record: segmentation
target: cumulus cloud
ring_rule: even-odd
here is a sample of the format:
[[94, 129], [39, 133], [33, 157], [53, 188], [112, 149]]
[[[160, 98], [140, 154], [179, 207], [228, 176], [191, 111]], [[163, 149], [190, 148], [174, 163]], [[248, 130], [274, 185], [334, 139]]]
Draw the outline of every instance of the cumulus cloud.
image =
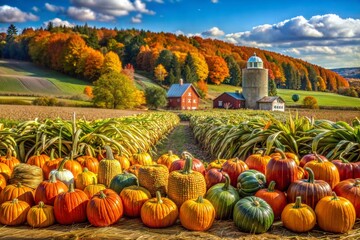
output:
[[72, 7], [72, 6], [67, 9], [67, 14], [70, 18], [81, 21], [89, 21], [94, 20], [96, 19], [96, 15], [91, 9], [85, 8], [80, 8]]
[[162, 0], [147, 0], [147, 2], [153, 2], [160, 3], [161, 4], [165, 2]]
[[131, 18], [131, 22], [134, 23], [141, 23], [142, 21], [142, 15], [141, 14], [137, 14], [137, 15]]
[[39, 19], [38, 16], [35, 15], [31, 13], [27, 13], [22, 11], [16, 7], [12, 7], [7, 5], [2, 5], [4, 6], [0, 6], [0, 23], [10, 23], [21, 22], [32, 21], [36, 21]]
[[202, 33], [203, 36], [208, 37], [219, 37], [224, 35], [225, 34], [224, 31], [220, 30], [218, 27], [214, 27]]
[[48, 26], [49, 22], [52, 22], [54, 27], [63, 26], [70, 27], [74, 27], [75, 25], [67, 21], [63, 20], [59, 18], [54, 18], [54, 19], [47, 21], [43, 23], [43, 27], [44, 27]]
[[39, 12], [39, 8], [35, 6], [33, 6], [32, 9], [34, 12]]
[[65, 10], [65, 8], [61, 6], [59, 6], [53, 5], [49, 3], [45, 3], [45, 7], [48, 11], [53, 12], [64, 12]]
[[220, 1], [216, 0], [211, 0], [212, 3], [218, 3]]

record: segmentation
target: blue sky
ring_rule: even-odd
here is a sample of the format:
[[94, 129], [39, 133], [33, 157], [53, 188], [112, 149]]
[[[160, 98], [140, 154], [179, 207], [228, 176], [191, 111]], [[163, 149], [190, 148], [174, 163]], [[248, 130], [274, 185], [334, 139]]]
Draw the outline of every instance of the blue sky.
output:
[[327, 68], [346, 67], [360, 67], [360, 0], [283, 0], [279, 1], [207, 0], [80, 0], [35, 0], [31, 1], [17, 0], [0, 0], [0, 31], [5, 31], [11, 22], [21, 29], [28, 27], [36, 28], [47, 25], [50, 20], [55, 24], [72, 25], [87, 23], [92, 26], [123, 29], [132, 28], [143, 29], [158, 32], [163, 31], [191, 36], [196, 35], [224, 40], [235, 44], [256, 47], [303, 59], [307, 61]]

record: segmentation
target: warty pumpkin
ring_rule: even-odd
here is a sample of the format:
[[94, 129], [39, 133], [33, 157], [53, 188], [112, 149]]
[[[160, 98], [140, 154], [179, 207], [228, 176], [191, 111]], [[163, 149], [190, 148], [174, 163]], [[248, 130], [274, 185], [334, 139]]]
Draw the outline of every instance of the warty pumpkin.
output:
[[111, 225], [115, 223], [120, 220], [123, 215], [123, 206], [122, 201], [120, 197], [117, 193], [110, 189], [104, 189], [95, 194], [89, 201], [86, 208], [86, 211], [89, 222], [94, 226], [99, 227], [103, 227]]
[[74, 189], [74, 184], [71, 182], [68, 192], [63, 192], [58, 194], [55, 199], [54, 204], [54, 210], [56, 221], [61, 224], [66, 225], [77, 223], [85, 222], [87, 219], [86, 210], [87, 204], [89, 200], [87, 195], [83, 191], [78, 189]]
[[181, 205], [180, 209], [179, 218], [182, 226], [189, 230], [196, 231], [205, 231], [209, 229], [213, 224], [216, 215], [215, 210], [213, 206], [209, 200], [203, 198], [200, 194], [197, 199], [193, 199], [187, 200]]
[[27, 202], [19, 200], [15, 198], [10, 201], [3, 202], [0, 206], [0, 223], [4, 225], [14, 226], [16, 225], [20, 225], [26, 222], [27, 214], [30, 208], [29, 204]]
[[277, 219], [281, 217], [281, 214], [283, 210], [287, 204], [287, 198], [284, 192], [275, 189], [276, 182], [275, 181], [271, 181], [267, 189], [261, 189], [256, 192], [255, 196], [260, 198], [266, 201], [271, 207], [274, 213], [274, 219]]
[[17, 156], [13, 156], [13, 153], [11, 149], [9, 147], [7, 150], [7, 154], [5, 156], [1, 156], [0, 158], [0, 162], [5, 164], [9, 167], [12, 172], [14, 168], [14, 167], [20, 164], [20, 160], [15, 157]]
[[270, 156], [264, 154], [267, 152], [263, 151], [258, 151], [258, 152], [249, 156], [245, 161], [245, 162], [249, 168], [249, 169], [253, 169], [258, 171], [264, 174], [266, 173], [266, 167], [271, 158]]
[[74, 177], [71, 171], [68, 170], [63, 167], [68, 159], [69, 158], [64, 158], [60, 163], [57, 169], [53, 170], [49, 173], [49, 179], [51, 175], [53, 175], [60, 181], [61, 181], [67, 185], [67, 187], [74, 183]]
[[174, 153], [170, 150], [169, 149], [168, 153], [163, 154], [158, 158], [157, 163], [160, 164], [165, 165], [169, 170], [172, 163], [173, 162], [180, 159], [176, 154], [172, 154]]
[[224, 182], [226, 183], [219, 183], [211, 187], [207, 192], [205, 196], [205, 198], [211, 202], [214, 207], [216, 215], [215, 216], [216, 219], [223, 220], [232, 218], [233, 214], [233, 210], [234, 206], [236, 203], [240, 198], [236, 188], [234, 188], [230, 183], [230, 179], [229, 177], [226, 173], [224, 176], [226, 181]]
[[19, 182], [15, 184], [13, 184], [7, 185], [0, 194], [0, 203], [13, 200], [15, 198], [16, 198], [21, 201], [24, 201], [28, 203], [30, 207], [34, 205], [35, 204], [34, 199], [33, 193], [33, 189], [23, 185]]
[[113, 190], [117, 193], [120, 194], [121, 191], [126, 187], [134, 185], [137, 185], [138, 180], [136, 176], [133, 174], [126, 171], [124, 171], [124, 172], [113, 177], [113, 179], [111, 180], [109, 188]]
[[161, 191], [160, 192], [162, 196], [166, 196], [168, 184], [168, 181], [169, 171], [167, 167], [161, 164], [157, 164], [155, 165], [141, 166], [139, 169], [138, 177], [139, 183], [139, 185], [146, 188], [150, 193], [152, 197], [155, 197], [157, 191]]
[[322, 180], [315, 180], [313, 171], [309, 168], [304, 168], [309, 174], [309, 179], [304, 179], [298, 180], [292, 183], [289, 187], [287, 191], [287, 197], [289, 203], [295, 202], [297, 196], [301, 196], [302, 202], [308, 205], [313, 209], [314, 209], [319, 200], [326, 196], [330, 196], [332, 193], [330, 185], [326, 182]]
[[144, 224], [149, 227], [154, 228], [162, 228], [171, 226], [175, 223], [177, 219], [179, 214], [178, 209], [175, 203], [171, 200], [169, 198], [161, 197], [161, 194], [158, 190], [156, 193], [156, 198], [152, 198], [148, 200], [142, 205], [141, 212], [141, 219]]
[[186, 200], [193, 199], [199, 196], [199, 195], [204, 196], [206, 192], [206, 184], [204, 176], [199, 172], [192, 170], [192, 162], [193, 158], [188, 154], [186, 157], [186, 163], [183, 170], [179, 170], [170, 172], [168, 180], [168, 197], [175, 202], [179, 208]]
[[337, 195], [338, 196], [343, 197], [349, 200], [353, 205], [355, 207], [356, 213], [357, 218], [360, 218], [360, 178], [356, 178], [358, 179], [349, 179], [342, 181], [338, 184], [335, 186], [334, 191]]
[[238, 176], [237, 183], [237, 187], [240, 197], [243, 197], [255, 195], [256, 192], [260, 189], [264, 188], [266, 185], [266, 179], [264, 174], [256, 170], [251, 169], [243, 172]]
[[75, 186], [77, 189], [84, 190], [84, 188], [88, 185], [92, 184], [95, 178], [95, 182], [97, 183], [97, 178], [96, 174], [90, 171], [86, 168], [84, 168], [82, 173], [78, 174], [77, 178], [75, 180]]
[[63, 192], [67, 192], [68, 188], [65, 183], [62, 182], [56, 179], [55, 175], [51, 175], [50, 179], [42, 182], [38, 186], [35, 191], [35, 202], [38, 203], [41, 201], [45, 203], [43, 204], [50, 205], [54, 205], [54, 202], [57, 195]]
[[121, 173], [122, 173], [122, 171], [120, 163], [116, 160], [115, 160], [111, 150], [110, 146], [105, 146], [106, 152], [106, 159], [102, 159], [99, 164], [98, 175], [98, 181], [100, 184], [104, 184], [107, 188], [109, 186], [111, 181], [113, 177]]
[[229, 176], [231, 181], [231, 185], [234, 187], [237, 187], [237, 179], [240, 174], [244, 171], [249, 169], [246, 163], [243, 161], [237, 158], [233, 158], [226, 161], [223, 165], [223, 171], [227, 173]]
[[281, 219], [284, 227], [294, 232], [298, 232], [300, 233], [309, 231], [315, 226], [316, 222], [316, 215], [313, 209], [309, 206], [301, 203], [301, 196], [298, 196], [295, 203], [291, 203], [287, 204], [283, 211], [281, 215]]
[[325, 231], [336, 233], [345, 233], [352, 229], [355, 223], [356, 217], [356, 213], [354, 207], [350, 201], [342, 197], [338, 197], [334, 191], [332, 196], [328, 196], [321, 199], [316, 206], [315, 211], [317, 219], [317, 223], [320, 228]]
[[124, 214], [129, 217], [139, 217], [141, 214], [141, 208], [144, 203], [149, 199], [151, 198], [151, 196], [150, 192], [146, 189], [142, 187], [137, 184], [138, 185], [126, 187], [121, 191], [120, 196], [120, 197], [122, 201], [124, 210]]
[[40, 201], [39, 204], [30, 208], [27, 214], [27, 223], [32, 227], [36, 228], [47, 227], [52, 225], [55, 223], [54, 208], [53, 206], [49, 205], [45, 205], [44, 202]]

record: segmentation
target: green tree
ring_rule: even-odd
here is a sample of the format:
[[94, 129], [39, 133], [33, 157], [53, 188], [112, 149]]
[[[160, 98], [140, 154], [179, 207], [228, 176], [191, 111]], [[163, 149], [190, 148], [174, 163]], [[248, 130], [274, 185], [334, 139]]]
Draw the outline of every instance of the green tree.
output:
[[9, 42], [14, 40], [14, 39], [17, 35], [18, 31], [15, 25], [11, 24], [11, 26], [10, 24], [7, 30], [6, 41], [8, 44]]
[[125, 64], [129, 63], [133, 65], [136, 69], [137, 66], [136, 63], [136, 59], [139, 52], [140, 52], [140, 48], [142, 45], [146, 45], [146, 44], [142, 35], [140, 34], [138, 35], [137, 35], [130, 40], [129, 44], [126, 44], [124, 50], [124, 60], [123, 60]]
[[318, 103], [316, 98], [312, 96], [306, 96], [303, 101], [303, 104], [306, 108], [317, 109], [319, 108]]
[[152, 109], [157, 109], [160, 107], [165, 107], [167, 104], [167, 99], [166, 92], [163, 88], [157, 87], [149, 87], [145, 89], [145, 96], [148, 107]]
[[292, 96], [292, 100], [295, 102], [299, 101], [300, 97], [298, 94], [293, 94]]
[[169, 50], [166, 49], [161, 51], [159, 57], [157, 58], [156, 65], [157, 67], [160, 64], [165, 68], [168, 73], [170, 71], [171, 63], [171, 62], [173, 58], [173, 53]]
[[277, 96], [277, 91], [276, 84], [274, 80], [270, 80], [269, 83], [269, 96]]
[[117, 109], [127, 109], [135, 107], [141, 104], [141, 100], [137, 98], [139, 90], [138, 91], [133, 81], [125, 75], [121, 73], [115, 72], [110, 72], [100, 76], [98, 80], [94, 82], [93, 95], [94, 95], [93, 102], [96, 106]]
[[307, 67], [308, 73], [308, 78], [311, 83], [312, 90], [317, 91], [318, 83], [317, 74], [313, 66], [312, 65], [308, 65]]
[[183, 69], [182, 70], [182, 76], [185, 82], [190, 83], [196, 82], [198, 81], [196, 71], [196, 69], [193, 57], [192, 56], [190, 53], [188, 53], [185, 60]]

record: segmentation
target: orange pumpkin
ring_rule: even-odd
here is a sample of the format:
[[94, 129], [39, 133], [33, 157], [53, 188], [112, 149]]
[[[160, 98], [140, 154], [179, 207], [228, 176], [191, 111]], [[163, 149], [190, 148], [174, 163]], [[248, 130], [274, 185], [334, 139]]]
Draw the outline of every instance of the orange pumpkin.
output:
[[172, 154], [174, 153], [170, 150], [169, 149], [168, 153], [166, 153], [162, 155], [158, 158], [157, 163], [160, 164], [165, 165], [169, 170], [172, 163], [173, 162], [180, 159], [176, 154]]
[[4, 176], [0, 174], [0, 192], [5, 188], [7, 183], [5, 177]]
[[30, 206], [30, 207], [34, 205], [35, 204], [34, 200], [33, 189], [25, 186], [19, 182], [16, 184], [11, 184], [6, 186], [0, 194], [0, 203], [13, 200], [15, 197], [19, 200], [27, 202]]
[[[284, 152], [285, 155], [287, 159], [293, 159], [297, 165], [300, 165], [299, 157], [294, 153], [290, 152]], [[280, 153], [279, 152], [276, 152], [269, 155], [271, 156], [269, 157], [274, 158], [280, 158], [282, 157]]]
[[121, 156], [117, 154], [114, 154], [114, 158], [119, 161], [119, 162], [121, 166], [122, 170], [127, 170], [131, 165], [130, 160], [126, 157], [122, 155]]
[[357, 219], [358, 218], [360, 218], [360, 178], [356, 179], [349, 179], [342, 181], [338, 184], [335, 186], [334, 191], [338, 196], [343, 197], [347, 199], [354, 205], [356, 212]]
[[7, 155], [5, 156], [0, 157], [0, 162], [5, 164], [9, 167], [12, 172], [14, 168], [14, 167], [20, 164], [20, 161], [14, 156], [12, 156], [12, 151], [9, 147], [7, 150]]
[[54, 153], [55, 149], [52, 149], [50, 155], [50, 159], [44, 163], [43, 168], [42, 166], [43, 174], [45, 179], [49, 179], [49, 175], [51, 171], [57, 169], [58, 164], [64, 159], [62, 158], [54, 158]]
[[3, 163], [0, 163], [0, 174], [3, 175], [6, 180], [7, 181], [11, 176], [12, 170], [8, 167], [9, 166]]
[[43, 182], [39, 184], [35, 191], [35, 202], [38, 203], [41, 201], [48, 205], [54, 205], [54, 202], [57, 195], [63, 192], [67, 192], [68, 188], [65, 183], [62, 182], [56, 179], [55, 175], [51, 175], [50, 180], [43, 181]]
[[227, 173], [229, 176], [231, 181], [231, 185], [234, 187], [238, 186], [237, 185], [237, 179], [240, 174], [244, 171], [249, 169], [246, 163], [243, 161], [237, 158], [233, 158], [226, 161], [223, 165], [223, 171]]
[[249, 169], [254, 169], [264, 174], [266, 174], [266, 167], [271, 158], [270, 156], [265, 155], [265, 151], [258, 151], [258, 152], [249, 156], [245, 161], [246, 164], [248, 165]]
[[47, 205], [46, 205], [41, 201], [40, 200], [39, 204], [30, 208], [27, 214], [27, 222], [30, 226], [35, 228], [42, 227], [47, 227], [53, 225], [55, 222], [54, 210], [53, 206]]
[[96, 174], [98, 173], [98, 169], [99, 163], [98, 159], [96, 158], [92, 155], [92, 151], [88, 147], [86, 150], [86, 155], [78, 157], [76, 160], [79, 162], [82, 167], [82, 168], [86, 168], [90, 171]]
[[31, 156], [27, 161], [27, 164], [34, 165], [39, 167], [42, 168], [46, 161], [50, 160], [50, 157], [48, 155], [44, 154], [42, 154], [40, 155], [38, 151], [36, 154], [36, 155]]
[[[78, 174], [80, 174], [82, 171], [82, 167], [80, 163], [78, 161], [74, 160], [72, 155], [71, 153], [70, 159], [67, 160], [63, 166], [63, 168], [67, 169], [68, 170], [73, 174], [75, 180], [77, 178]], [[57, 166], [58, 169], [61, 163], [61, 162], [59, 162]]]
[[12, 199], [14, 200], [3, 202], [0, 206], [0, 223], [4, 225], [7, 225], [12, 226], [24, 224], [26, 222], [27, 214], [30, 208], [29, 204], [27, 202], [19, 200], [16, 198]]
[[130, 186], [123, 189], [120, 194], [124, 209], [124, 213], [126, 216], [133, 217], [139, 217], [141, 214], [141, 208], [144, 203], [149, 199], [151, 198], [151, 196], [150, 192], [146, 189], [138, 185], [136, 186]]

